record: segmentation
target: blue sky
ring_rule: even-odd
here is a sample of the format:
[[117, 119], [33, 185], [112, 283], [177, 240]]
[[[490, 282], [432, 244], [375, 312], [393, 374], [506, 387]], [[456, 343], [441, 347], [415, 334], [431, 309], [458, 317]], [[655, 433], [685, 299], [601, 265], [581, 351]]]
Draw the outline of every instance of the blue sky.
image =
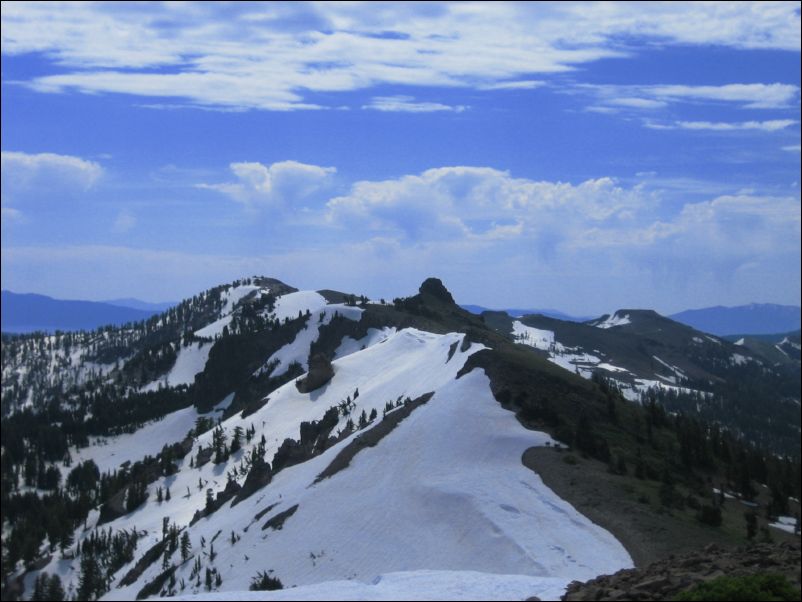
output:
[[67, 5], [13, 2], [2, 4], [2, 287], [84, 300], [133, 296], [153, 301], [185, 297], [210, 286], [252, 274], [272, 275], [301, 288], [333, 288], [386, 297], [411, 294], [426, 276], [439, 275], [459, 300], [491, 306], [549, 307], [592, 315], [623, 307], [651, 307], [663, 312], [718, 304], [733, 305], [752, 302], [800, 303], [800, 12], [798, 3], [377, 3], [90, 3]]

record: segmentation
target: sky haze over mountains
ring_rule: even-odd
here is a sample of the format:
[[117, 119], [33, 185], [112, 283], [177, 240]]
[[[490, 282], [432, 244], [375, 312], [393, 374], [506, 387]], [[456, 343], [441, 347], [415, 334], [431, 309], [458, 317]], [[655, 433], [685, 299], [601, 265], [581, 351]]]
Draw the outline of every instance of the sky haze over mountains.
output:
[[458, 298], [490, 307], [553, 307], [574, 315], [596, 315], [622, 307], [651, 307], [666, 314], [692, 307], [765, 303], [800, 305], [800, 7], [796, 2], [722, 3], [386, 3], [363, 5], [318, 3], [50, 4], [11, 2], [2, 5], [2, 288], [76, 299], [177, 299], [247, 274], [264, 273], [306, 286], [353, 290], [378, 298], [412, 293], [423, 278], [436, 273]]

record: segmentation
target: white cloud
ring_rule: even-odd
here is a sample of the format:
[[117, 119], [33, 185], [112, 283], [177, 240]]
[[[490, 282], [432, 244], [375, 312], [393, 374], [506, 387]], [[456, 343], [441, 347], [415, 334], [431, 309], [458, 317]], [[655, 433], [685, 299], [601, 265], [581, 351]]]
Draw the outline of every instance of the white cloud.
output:
[[512, 177], [509, 173], [486, 167], [457, 166], [431, 169], [417, 175], [410, 175], [391, 180], [355, 182], [348, 194], [330, 200], [327, 204], [329, 223], [362, 228], [411, 240], [434, 240], [444, 238], [507, 238], [551, 230], [555, 232], [573, 228], [578, 223], [625, 219], [637, 207], [654, 203], [650, 195], [639, 188], [623, 189], [611, 178], [591, 179], [576, 185], [567, 183], [538, 181]]
[[[578, 183], [539, 181], [511, 177], [510, 173], [486, 167], [445, 167], [383, 181], [356, 182], [347, 194], [328, 201], [328, 222], [360, 239], [383, 241], [363, 252], [371, 258], [382, 252], [383, 271], [401, 274], [416, 273], [423, 267], [461, 279], [466, 291], [477, 278], [507, 288], [510, 280], [540, 282], [546, 281], [606, 296], [612, 287], [626, 287], [629, 302], [659, 307], [662, 290], [684, 298], [687, 289], [713, 300], [725, 289], [746, 303], [750, 295], [771, 290], [778, 294], [798, 280], [787, 276], [798, 272], [800, 249], [800, 198], [778, 197], [751, 191], [712, 196], [700, 203], [676, 203], [687, 194], [638, 185], [624, 186], [610, 178], [601, 177]], [[695, 197], [712, 193], [711, 187], [687, 182]], [[759, 273], [739, 269], [747, 264], [759, 266]], [[535, 285], [531, 293], [542, 294]]]
[[797, 120], [784, 119], [782, 120], [752, 121], [740, 122], [721, 122], [699, 121], [676, 121], [672, 123], [662, 123], [647, 121], [644, 125], [651, 129], [665, 130], [670, 129], [702, 130], [713, 131], [745, 131], [749, 130], [771, 132], [778, 131], [799, 123]]
[[668, 104], [664, 101], [637, 97], [621, 97], [607, 100], [608, 104], [623, 107], [641, 109], [653, 109], [665, 107]]
[[2, 166], [3, 190], [9, 187], [12, 192], [19, 190], [36, 186], [47, 185], [55, 188], [66, 185], [85, 190], [91, 188], [104, 172], [98, 163], [73, 156], [48, 153], [33, 154], [11, 151], [1, 151], [0, 158]]
[[758, 108], [762, 109], [790, 107], [799, 93], [799, 88], [795, 85], [778, 83], [766, 84], [759, 83], [745, 84], [739, 84], [714, 86], [667, 85], [640, 87], [644, 92], [658, 98], [676, 100], [719, 101], [740, 103], [746, 108]]
[[510, 90], [533, 89], [547, 85], [546, 82], [538, 80], [521, 80], [519, 81], [511, 81], [501, 82], [480, 86], [480, 89], [485, 90]]
[[237, 201], [253, 207], [265, 205], [276, 208], [302, 201], [328, 188], [331, 184], [332, 177], [336, 172], [335, 167], [323, 167], [292, 161], [283, 161], [267, 165], [256, 162], [242, 162], [230, 164], [230, 169], [237, 178], [235, 182], [216, 184], [199, 184], [198, 187], [218, 191]]
[[73, 156], [49, 153], [31, 154], [14, 151], [1, 151], [0, 156], [0, 189], [2, 196], [4, 220], [22, 220], [22, 213], [18, 210], [10, 207], [31, 198], [57, 195], [60, 200], [70, 195], [85, 192], [94, 186], [103, 174], [103, 169], [98, 163]]
[[582, 84], [564, 91], [572, 93], [583, 91], [590, 93], [596, 103], [593, 107], [610, 107], [610, 113], [619, 107], [648, 110], [666, 107], [671, 103], [730, 103], [745, 109], [773, 109], [792, 108], [799, 93], [799, 87], [795, 85], [779, 83], [764, 84], [760, 83], [745, 84], [738, 83], [716, 86], [709, 85], [699, 86], [666, 84], [662, 85], [597, 85]]
[[[72, 90], [87, 93], [112, 92], [159, 98], [158, 105], [171, 106], [164, 98], [178, 99], [179, 104], [222, 108], [284, 110], [321, 108], [311, 94], [366, 89], [380, 85], [446, 86], [493, 90], [528, 89], [538, 84], [530, 75], [564, 72], [602, 58], [627, 56], [633, 51], [619, 40], [635, 37], [647, 39], [651, 44], [714, 45], [741, 48], [767, 48], [798, 52], [800, 44], [800, 19], [796, 2], [679, 3], [371, 3], [159, 3], [72, 3], [6, 2], [2, 12], [2, 49], [5, 56], [36, 52], [58, 63], [58, 72], [20, 82], [42, 92], [54, 93]], [[772, 89], [773, 100], [746, 100], [748, 106], [779, 102], [788, 91]], [[730, 89], [729, 95], [754, 94]], [[674, 96], [690, 93], [675, 89]]]
[[679, 121], [674, 125], [682, 129], [701, 130], [724, 131], [747, 130], [755, 130], [771, 132], [781, 130], [799, 123], [797, 120], [784, 119], [784, 120], [751, 121], [743, 122], [719, 122], [697, 121]]
[[802, 145], [798, 144], [794, 145], [790, 145], [784, 146], [781, 149], [787, 152], [798, 153], [802, 150]]
[[399, 96], [379, 97], [374, 97], [369, 104], [363, 105], [362, 109], [367, 109], [388, 112], [409, 112], [413, 113], [434, 112], [448, 111], [461, 112], [469, 108], [463, 105], [452, 106], [433, 102], [416, 102], [414, 98], [410, 96], [398, 95]]

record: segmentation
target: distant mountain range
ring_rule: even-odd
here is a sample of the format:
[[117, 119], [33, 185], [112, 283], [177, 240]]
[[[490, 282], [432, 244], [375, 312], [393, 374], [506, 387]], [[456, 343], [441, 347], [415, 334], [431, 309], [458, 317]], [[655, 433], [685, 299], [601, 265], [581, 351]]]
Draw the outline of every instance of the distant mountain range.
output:
[[[67, 331], [88, 330], [107, 325], [120, 325], [146, 319], [155, 314], [160, 313], [161, 309], [141, 309], [113, 304], [109, 302], [99, 302], [76, 300], [61, 300], [38, 294], [19, 294], [3, 289], [2, 293], [1, 326], [2, 332], [21, 333], [40, 331], [53, 332], [57, 330]], [[132, 299], [117, 301], [134, 302], [145, 308], [149, 304]]]
[[673, 320], [680, 322], [702, 331], [721, 336], [739, 334], [747, 335], [754, 334], [762, 334], [785, 333], [800, 329], [800, 306], [794, 306], [771, 304], [750, 304], [741, 306], [731, 307], [718, 306], [692, 310], [688, 310], [669, 316]]
[[504, 311], [512, 317], [520, 317], [526, 315], [535, 315], [537, 314], [561, 320], [575, 322], [584, 322], [592, 319], [592, 316], [573, 316], [557, 310], [551, 309], [514, 309], [516, 308], [496, 310], [477, 305], [465, 304], [459, 306], [472, 313], [479, 315], [486, 311]]
[[[100, 302], [77, 300], [62, 300], [36, 294], [21, 294], [2, 290], [2, 331], [14, 333], [61, 330], [66, 331], [90, 329], [109, 324], [118, 325], [147, 318], [175, 306], [175, 302], [148, 302], [133, 298], [119, 298]], [[718, 306], [684, 311], [668, 316], [673, 320], [714, 335], [757, 335], [791, 332], [800, 329], [800, 307], [772, 304], [752, 304], [743, 306], [729, 307]], [[539, 315], [570, 322], [587, 322], [593, 320], [593, 316], [575, 316], [553, 309], [531, 309], [509, 308], [500, 310], [515, 318], [530, 315]], [[486, 311], [496, 311], [479, 305], [463, 304], [461, 308], [478, 315]]]

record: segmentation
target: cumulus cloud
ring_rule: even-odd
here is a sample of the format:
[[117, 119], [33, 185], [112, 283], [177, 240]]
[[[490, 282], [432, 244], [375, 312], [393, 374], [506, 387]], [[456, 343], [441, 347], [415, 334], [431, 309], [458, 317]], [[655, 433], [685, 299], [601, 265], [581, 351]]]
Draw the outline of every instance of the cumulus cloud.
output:
[[354, 184], [348, 194], [330, 200], [327, 204], [329, 223], [345, 225], [357, 225], [374, 231], [397, 235], [409, 240], [431, 240], [442, 238], [483, 237], [487, 239], [509, 238], [531, 232], [565, 228], [580, 221], [603, 222], [607, 220], [625, 220], [636, 207], [652, 204], [651, 196], [639, 188], [625, 189], [610, 178], [595, 179], [576, 184], [530, 180], [512, 177], [508, 172], [486, 167], [457, 166], [431, 169], [420, 174], [382, 181], [361, 181]]
[[49, 195], [58, 194], [60, 198], [85, 192], [94, 186], [103, 174], [103, 169], [98, 163], [73, 156], [50, 153], [31, 154], [14, 151], [1, 151], [0, 156], [0, 189], [2, 196], [2, 218], [4, 223], [15, 221], [21, 222], [25, 219], [22, 211], [10, 205], [17, 205], [40, 195]]
[[[487, 265], [503, 271], [506, 279], [541, 277], [583, 290], [606, 291], [612, 286], [632, 287], [633, 280], [649, 283], [656, 290], [695, 288], [715, 299], [722, 289], [744, 287], [740, 295], [755, 294], [762, 289], [786, 290], [788, 266], [798, 265], [800, 250], [800, 198], [764, 195], [752, 191], [713, 195], [706, 201], [691, 203], [676, 202], [686, 195], [645, 184], [625, 185], [605, 176], [576, 183], [540, 181], [512, 177], [511, 173], [487, 167], [442, 167], [389, 180], [356, 182], [347, 194], [331, 199], [326, 207], [329, 224], [377, 243], [364, 252], [372, 257], [382, 252], [388, 269], [405, 274], [404, 261], [419, 265], [457, 265], [486, 281], [507, 287]], [[640, 302], [657, 306], [660, 297], [638, 292]], [[746, 264], [759, 266], [760, 275], [740, 269]], [[696, 184], [697, 196], [709, 190]]]
[[4, 195], [35, 187], [46, 186], [57, 188], [65, 186], [86, 190], [92, 187], [104, 172], [98, 163], [73, 156], [48, 153], [32, 154], [10, 151], [1, 151], [0, 156], [0, 161], [2, 165], [2, 182]]
[[[357, 3], [158, 3], [143, 11], [137, 3], [68, 3], [8, 2], [2, 6], [2, 50], [7, 56], [36, 52], [56, 62], [59, 71], [20, 82], [42, 92], [54, 93], [72, 90], [87, 93], [112, 92], [159, 98], [161, 106], [169, 106], [165, 98], [200, 106], [243, 109], [287, 110], [320, 108], [309, 93], [359, 90], [381, 85], [445, 86], [492, 90], [531, 88], [536, 84], [530, 75], [560, 73], [603, 58], [628, 56], [633, 50], [619, 41], [631, 37], [645, 38], [653, 44], [707, 45], [799, 51], [801, 19], [795, 2], [685, 3], [440, 3], [384, 3], [367, 6]], [[787, 93], [778, 89], [771, 92], [779, 98]], [[746, 101], [751, 107], [767, 101]], [[675, 88], [671, 95], [688, 94]]]
[[224, 194], [236, 201], [254, 207], [263, 206], [280, 207], [303, 201], [328, 188], [336, 171], [335, 167], [323, 167], [292, 161], [284, 161], [266, 165], [256, 162], [245, 162], [231, 163], [229, 167], [237, 180], [233, 182], [214, 184], [198, 184], [199, 188], [214, 190]]

